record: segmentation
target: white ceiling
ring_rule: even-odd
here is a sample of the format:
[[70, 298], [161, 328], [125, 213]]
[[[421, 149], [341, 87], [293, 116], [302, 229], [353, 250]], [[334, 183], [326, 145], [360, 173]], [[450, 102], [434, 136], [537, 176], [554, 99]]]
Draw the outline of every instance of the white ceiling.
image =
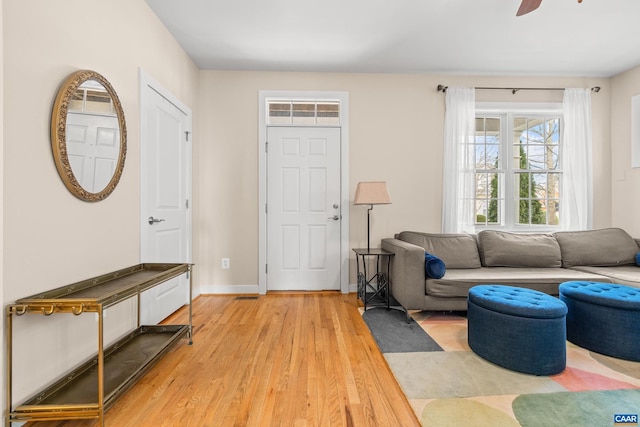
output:
[[575, 0], [544, 0], [538, 10], [520, 17], [515, 16], [521, 0], [183, 0], [145, 0], [201, 69], [234, 70], [348, 72], [486, 74], [504, 75], [611, 76], [640, 65], [640, 0], [585, 0], [580, 4]]

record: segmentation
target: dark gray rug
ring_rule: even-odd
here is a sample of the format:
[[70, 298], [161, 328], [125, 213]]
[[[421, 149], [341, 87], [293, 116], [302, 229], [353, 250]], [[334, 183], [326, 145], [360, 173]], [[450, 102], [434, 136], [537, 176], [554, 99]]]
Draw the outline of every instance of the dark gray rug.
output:
[[398, 310], [382, 308], [372, 308], [363, 313], [363, 317], [373, 336], [376, 341], [378, 346], [383, 353], [429, 352], [433, 351], [442, 351], [442, 348], [412, 319], [406, 324], [406, 314]]

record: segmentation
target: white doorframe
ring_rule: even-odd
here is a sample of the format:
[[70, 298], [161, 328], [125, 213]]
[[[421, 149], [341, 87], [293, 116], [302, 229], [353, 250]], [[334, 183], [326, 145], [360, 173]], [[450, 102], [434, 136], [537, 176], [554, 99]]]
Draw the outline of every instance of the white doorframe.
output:
[[341, 200], [342, 212], [340, 270], [340, 288], [342, 293], [349, 292], [349, 162], [349, 133], [348, 128], [349, 120], [348, 113], [349, 109], [347, 92], [301, 91], [259, 91], [259, 136], [258, 140], [259, 160], [259, 202], [258, 206], [259, 216], [259, 281], [258, 288], [259, 294], [267, 294], [267, 275], [266, 271], [267, 255], [267, 220], [266, 216], [267, 188], [266, 140], [267, 130], [267, 116], [266, 103], [267, 99], [277, 98], [293, 100], [339, 100], [340, 104], [341, 164]]
[[[192, 262], [192, 245], [193, 241], [192, 226], [192, 214], [193, 210], [192, 189], [192, 123], [192, 110], [183, 103], [141, 68], [139, 68], [140, 112], [140, 152], [143, 153], [148, 143], [145, 130], [147, 125], [146, 118], [146, 114], [141, 113], [148, 107], [148, 100], [144, 89], [148, 87], [155, 91], [186, 114], [188, 122], [188, 129], [190, 133], [190, 142], [187, 146], [187, 192], [189, 196], [190, 206], [188, 210], [187, 223], [187, 234], [189, 241], [187, 245], [187, 256], [188, 262]], [[140, 187], [141, 191], [140, 198], [140, 223], [143, 224], [146, 213], [146, 199], [142, 192], [146, 187], [147, 173], [148, 164], [141, 154], [140, 165]], [[146, 242], [142, 242], [142, 229], [140, 235], [140, 258], [143, 259], [143, 252]], [[200, 293], [194, 289], [194, 296]]]

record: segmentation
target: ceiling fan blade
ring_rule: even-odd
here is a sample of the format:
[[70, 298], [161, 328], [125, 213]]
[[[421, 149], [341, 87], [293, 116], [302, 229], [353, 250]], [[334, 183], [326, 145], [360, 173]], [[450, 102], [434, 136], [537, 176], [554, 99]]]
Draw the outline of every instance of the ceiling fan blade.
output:
[[542, 0], [523, 0], [517, 12], [516, 16], [520, 16], [526, 14], [535, 10], [540, 6]]

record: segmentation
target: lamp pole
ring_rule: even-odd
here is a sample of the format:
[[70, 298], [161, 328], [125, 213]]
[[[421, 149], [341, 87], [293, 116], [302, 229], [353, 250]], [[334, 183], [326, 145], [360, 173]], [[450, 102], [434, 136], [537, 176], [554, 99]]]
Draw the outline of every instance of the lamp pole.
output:
[[373, 204], [372, 203], [368, 209], [367, 216], [367, 250], [370, 251], [370, 212], [371, 212], [373, 208]]

